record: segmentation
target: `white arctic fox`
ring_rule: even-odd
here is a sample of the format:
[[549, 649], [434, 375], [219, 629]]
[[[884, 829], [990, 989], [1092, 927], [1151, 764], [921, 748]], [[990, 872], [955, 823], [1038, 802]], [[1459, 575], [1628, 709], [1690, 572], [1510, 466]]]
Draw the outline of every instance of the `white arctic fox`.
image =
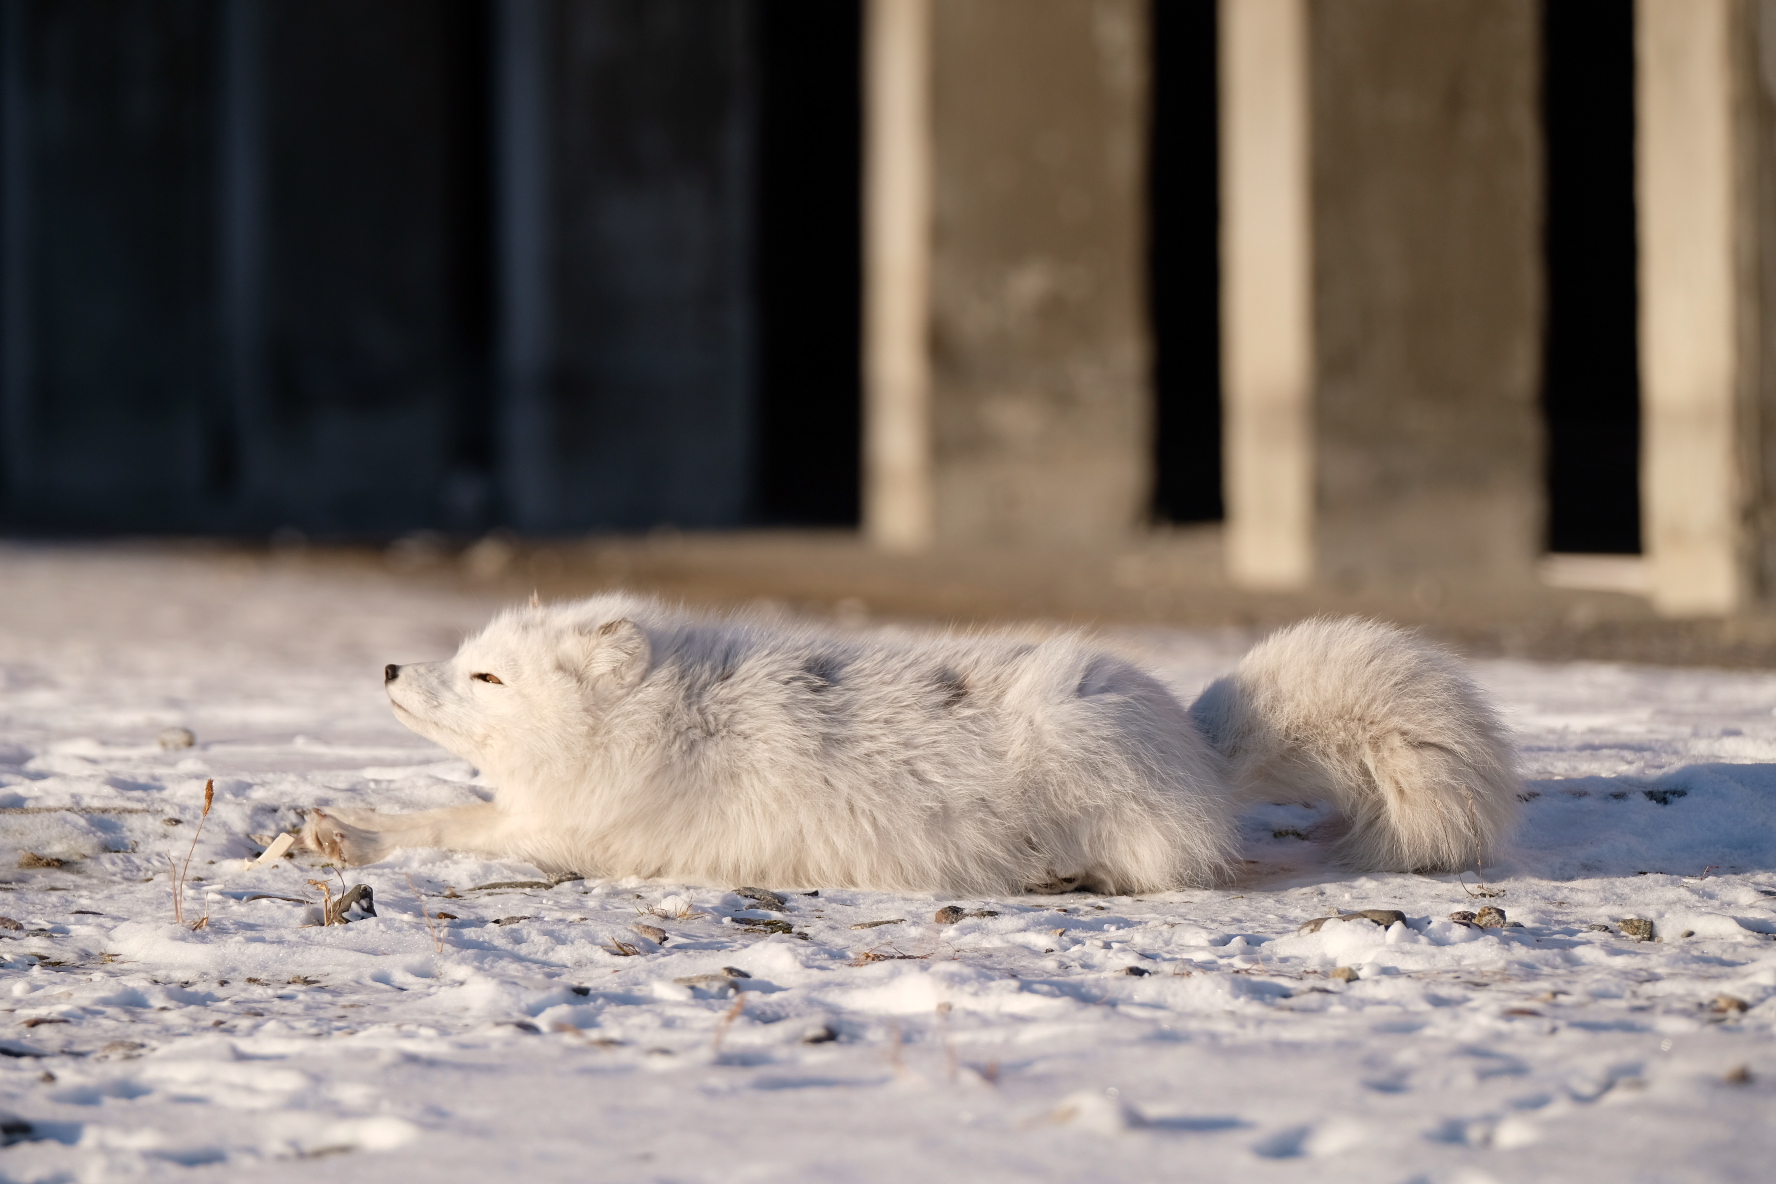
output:
[[443, 847], [605, 877], [659, 877], [681, 882], [999, 894], [1083, 887], [1122, 894], [1210, 884], [1225, 878], [1236, 852], [1235, 815], [1252, 798], [1332, 799], [1350, 823], [1338, 851], [1354, 867], [1381, 870], [1452, 869], [1475, 864], [1505, 832], [1517, 803], [1513, 756], [1498, 716], [1449, 656], [1391, 627], [1355, 620], [1312, 620], [1275, 633], [1187, 709], [1154, 677], [1074, 636], [1034, 643], [961, 633], [914, 640], [834, 636], [813, 628], [691, 616], [646, 598], [620, 594], [504, 612], [448, 661], [385, 668], [386, 689], [400, 720], [486, 772], [498, 787], [495, 801], [409, 814], [330, 808], [310, 814], [305, 845], [351, 864], [374, 862], [398, 847]]

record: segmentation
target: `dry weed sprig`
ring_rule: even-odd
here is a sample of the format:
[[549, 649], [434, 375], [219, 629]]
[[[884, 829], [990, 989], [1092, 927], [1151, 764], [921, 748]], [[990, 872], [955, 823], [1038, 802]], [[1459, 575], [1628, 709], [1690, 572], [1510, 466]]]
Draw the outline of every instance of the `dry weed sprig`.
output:
[[733, 1004], [723, 1016], [718, 1024], [713, 1037], [712, 1050], [714, 1054], [720, 1055], [722, 1044], [728, 1029], [744, 1009], [746, 1002], [744, 992], [739, 992]]
[[953, 1009], [950, 1001], [942, 1001], [937, 1004], [935, 1009], [937, 1017], [941, 1044], [946, 1058], [948, 1079], [952, 1084], [957, 1080], [959, 1071], [959, 1058], [951, 1038], [949, 1018]]
[[438, 928], [424, 905], [423, 898], [410, 873], [406, 873], [406, 877], [419, 905], [428, 930], [434, 941], [435, 946], [438, 953], [444, 953], [444, 948]]
[[[168, 854], [169, 867], [173, 872], [175, 921], [182, 925], [186, 924], [183, 904], [190, 865], [198, 842], [212, 807], [214, 795], [213, 779], [207, 779], [204, 792], [204, 800], [199, 825], [194, 831], [192, 840], [182, 867], [175, 867]], [[209, 919], [209, 903], [206, 895], [204, 916], [190, 926], [194, 930], [206, 927]]]
[[322, 926], [333, 924], [334, 911], [332, 906], [333, 900], [330, 885], [323, 879], [309, 879], [305, 882], [323, 892]]
[[572, 1037], [589, 1047], [604, 1049], [622, 1046], [623, 1041], [606, 1036], [592, 1037], [576, 1025], [563, 1021], [552, 1023], [551, 1031]]

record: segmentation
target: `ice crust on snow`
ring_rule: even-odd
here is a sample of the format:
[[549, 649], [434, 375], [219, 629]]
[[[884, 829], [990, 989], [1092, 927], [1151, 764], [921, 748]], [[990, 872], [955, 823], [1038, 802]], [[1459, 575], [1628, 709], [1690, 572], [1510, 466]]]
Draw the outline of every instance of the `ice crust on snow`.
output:
[[[1171, 1179], [1589, 1180], [1762, 1178], [1776, 1145], [1776, 675], [1485, 662], [1477, 667], [1522, 741], [1529, 801], [1512, 850], [1478, 876], [1355, 875], [1325, 863], [1326, 812], [1313, 802], [1266, 804], [1243, 820], [1246, 873], [1228, 888], [1135, 898], [1061, 897], [956, 900], [825, 889], [770, 910], [728, 889], [645, 882], [549, 882], [537, 869], [424, 850], [340, 875], [297, 860], [247, 866], [309, 804], [416, 809], [488, 797], [494, 787], [391, 719], [380, 690], [382, 664], [443, 656], [496, 605], [359, 571], [164, 552], [8, 547], [0, 555], [0, 913], [0, 1067], [0, 1110], [15, 1116], [0, 1172], [17, 1181], [186, 1178], [196, 1172], [276, 1179], [346, 1178], [634, 1180]], [[1189, 695], [1235, 662], [1251, 636], [1144, 629], [1110, 638]], [[315, 879], [374, 888], [377, 917], [319, 928]], [[169, 863], [190, 849], [209, 777], [217, 795], [192, 859], [186, 928], [173, 923]], [[1403, 911], [1400, 924], [1301, 922], [1365, 907]], [[1491, 903], [1522, 927], [1478, 929], [1447, 918]], [[1623, 917], [1651, 919], [1656, 941], [1622, 936]], [[190, 728], [194, 747], [161, 746], [170, 728]], [[62, 868], [17, 866], [26, 853], [67, 861]]]

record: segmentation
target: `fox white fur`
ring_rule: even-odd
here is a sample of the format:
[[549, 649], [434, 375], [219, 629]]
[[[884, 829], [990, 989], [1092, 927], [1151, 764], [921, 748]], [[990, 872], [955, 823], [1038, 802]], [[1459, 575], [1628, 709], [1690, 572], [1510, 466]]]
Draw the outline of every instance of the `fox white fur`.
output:
[[1226, 879], [1236, 852], [1236, 815], [1253, 797], [1330, 798], [1350, 822], [1338, 850], [1353, 867], [1380, 870], [1454, 869], [1481, 861], [1508, 828], [1517, 801], [1513, 754], [1497, 714], [1449, 656], [1397, 629], [1359, 620], [1312, 620], [1275, 633], [1187, 709], [1159, 680], [1075, 635], [1037, 642], [962, 633], [912, 640], [830, 635], [813, 627], [694, 616], [641, 597], [620, 594], [504, 612], [448, 661], [388, 668], [386, 690], [401, 721], [484, 771], [497, 787], [494, 801], [410, 814], [331, 808], [310, 814], [305, 844], [347, 863], [370, 863], [403, 846], [443, 847], [603, 877], [650, 877], [680, 882], [993, 894], [1078, 888], [1125, 894], [1211, 884]]

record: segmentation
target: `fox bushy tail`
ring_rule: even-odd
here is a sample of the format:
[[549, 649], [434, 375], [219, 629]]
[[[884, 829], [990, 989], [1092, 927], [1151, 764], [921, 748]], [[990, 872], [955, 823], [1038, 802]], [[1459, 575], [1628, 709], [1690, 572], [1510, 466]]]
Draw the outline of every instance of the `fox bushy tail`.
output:
[[1519, 782], [1506, 729], [1492, 705], [1450, 654], [1397, 628], [1359, 619], [1311, 619], [1275, 633], [1247, 654], [1235, 673], [1210, 685], [1190, 709], [1197, 724], [1228, 762], [1235, 783], [1245, 795], [1285, 800], [1330, 799], [1349, 823], [1336, 848], [1341, 861], [1368, 870], [1422, 871], [1473, 868], [1485, 861], [1509, 829], [1517, 811]]

